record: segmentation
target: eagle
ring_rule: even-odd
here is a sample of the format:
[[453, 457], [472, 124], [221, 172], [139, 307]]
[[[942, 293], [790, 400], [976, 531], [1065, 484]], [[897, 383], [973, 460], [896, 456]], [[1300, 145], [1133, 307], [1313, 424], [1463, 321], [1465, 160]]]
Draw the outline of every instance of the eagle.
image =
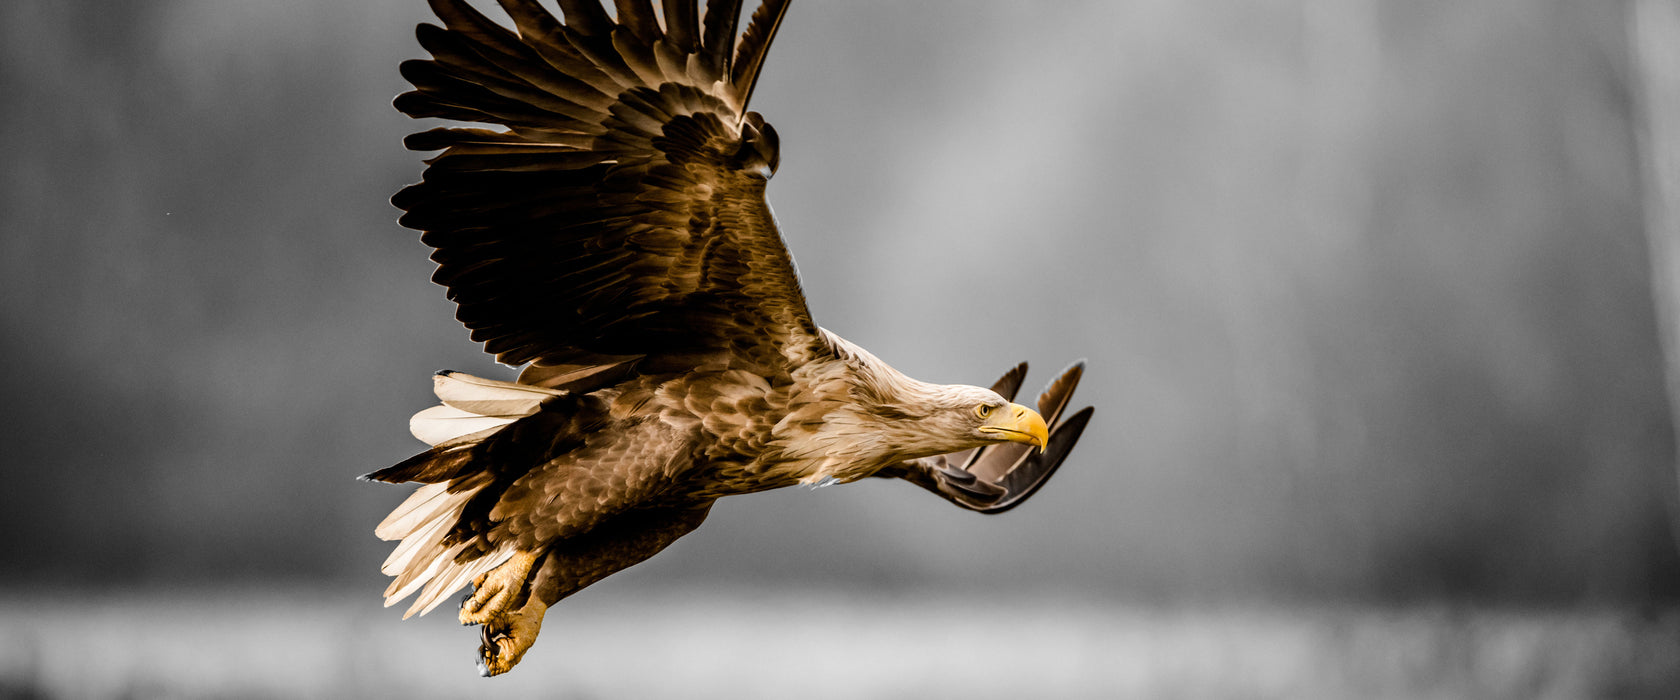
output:
[[818, 486], [875, 477], [905, 479], [965, 509], [998, 514], [1023, 503], [1062, 465], [1093, 413], [1065, 411], [1084, 368], [1077, 362], [1051, 382], [1032, 408], [1012, 402], [1027, 370], [1021, 363], [989, 387], [919, 382], [814, 322], [764, 192], [779, 164], [778, 133], [747, 105], [789, 0], [764, 0], [737, 37], [741, 0], [665, 0], [618, 0], [612, 13], [595, 0], [560, 0], [558, 17], [536, 0], [497, 0], [514, 27], [490, 19], [463, 0], [428, 0], [443, 25], [419, 24], [416, 37], [431, 59], [403, 61], [399, 71], [413, 85], [393, 105], [411, 117], [490, 125], [436, 127], [406, 136], [407, 149], [433, 153], [420, 181], [392, 197], [402, 225], [419, 231], [459, 320], [498, 362], [523, 369], [512, 382], [443, 371], [432, 378], [440, 404], [414, 415], [410, 431], [431, 448], [363, 479], [422, 485], [375, 528], [377, 537], [400, 542], [384, 564], [387, 606], [417, 595], [405, 618], [430, 611], [465, 585], [473, 587], [458, 606], [461, 624], [481, 626], [478, 664], [481, 675], [505, 674], [530, 650], [549, 606], [606, 576], [646, 560], [700, 525], [720, 497], [799, 485]]

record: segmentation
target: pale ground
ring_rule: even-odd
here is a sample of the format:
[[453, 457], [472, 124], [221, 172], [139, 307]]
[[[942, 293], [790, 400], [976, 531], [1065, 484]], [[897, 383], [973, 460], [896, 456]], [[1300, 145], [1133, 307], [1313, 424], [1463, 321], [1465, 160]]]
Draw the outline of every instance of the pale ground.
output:
[[488, 681], [475, 676], [472, 660], [477, 634], [438, 614], [404, 623], [371, 594], [227, 591], [73, 596], [14, 591], [0, 597], [0, 697], [133, 698], [197, 697], [804, 698], [1680, 698], [1680, 615], [1609, 611], [1533, 612], [1430, 606], [1390, 609], [1226, 605], [1155, 607], [1046, 592], [1026, 603], [929, 592], [877, 595], [831, 591], [804, 594], [734, 589], [668, 591], [586, 593], [552, 611], [539, 644], [513, 674]]

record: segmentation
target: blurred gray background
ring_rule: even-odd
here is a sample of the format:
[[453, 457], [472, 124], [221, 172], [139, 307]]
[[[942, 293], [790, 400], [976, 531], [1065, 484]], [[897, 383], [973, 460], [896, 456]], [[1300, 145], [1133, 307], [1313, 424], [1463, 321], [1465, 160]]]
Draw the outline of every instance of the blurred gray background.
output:
[[[1261, 610], [1199, 622], [1217, 629], [1318, 630], [1308, 610], [1524, 610], [1540, 616], [1535, 635], [1579, 627], [1574, 610], [1610, 631], [1567, 649], [1649, 649], [1640, 634], [1680, 641], [1670, 610], [1680, 591], [1674, 532], [1675, 452], [1650, 285], [1629, 3], [1576, 1], [1154, 0], [1048, 2], [795, 2], [753, 100], [783, 137], [782, 166], [769, 191], [818, 322], [922, 380], [987, 384], [1016, 361], [1031, 361], [1030, 389], [1079, 356], [1091, 364], [1076, 400], [1098, 407], [1092, 427], [1058, 477], [1022, 509], [994, 518], [958, 510], [907, 484], [881, 482], [725, 499], [705, 526], [663, 554], [556, 609], [532, 658], [567, 660], [566, 614], [610, 628], [643, 594], [684, 615], [691, 590], [774, 629], [803, 618], [805, 589], [845, 610], [912, 616], [924, 599], [981, 601], [988, 612], [1074, 600], [1045, 614], [1104, 639], [1110, 628], [1070, 611], [1119, 606], [1114, 628], [1183, 629], [1165, 610]], [[431, 633], [450, 645], [379, 664], [439, 666], [467, 675], [476, 635], [434, 618], [404, 626], [378, 607], [386, 545], [371, 530], [408, 490], [352, 480], [417, 452], [406, 417], [432, 404], [428, 374], [442, 367], [508, 378], [458, 327], [416, 233], [399, 227], [388, 197], [422, 171], [400, 137], [423, 127], [388, 106], [404, 88], [396, 63], [423, 55], [411, 32], [430, 15], [421, 0], [11, 0], [0, 16], [0, 359], [4, 359], [0, 588], [18, 635], [0, 646], [0, 686], [51, 693], [55, 607], [83, 608], [84, 631], [125, 655], [205, 598], [227, 609], [341, 610], [384, 641]], [[1329, 625], [1398, 640], [1354, 616]], [[166, 676], [134, 694], [184, 692]], [[1680, 677], [1665, 661], [1647, 673], [1660, 685]], [[173, 613], [134, 613], [154, 599]]]

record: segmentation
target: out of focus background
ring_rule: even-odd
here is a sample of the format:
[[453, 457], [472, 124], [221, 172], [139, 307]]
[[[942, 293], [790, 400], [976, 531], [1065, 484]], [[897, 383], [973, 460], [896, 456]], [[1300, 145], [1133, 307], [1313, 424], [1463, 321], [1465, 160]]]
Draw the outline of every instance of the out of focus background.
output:
[[407, 490], [352, 480], [417, 452], [406, 417], [431, 404], [429, 373], [443, 367], [508, 378], [458, 327], [416, 233], [399, 227], [387, 198], [422, 171], [400, 137], [423, 127], [392, 110], [400, 60], [422, 57], [412, 27], [430, 16], [421, 0], [12, 0], [0, 6], [0, 436], [0, 697], [450, 696], [558, 691], [574, 697], [1359, 697], [1664, 698], [1680, 696], [1680, 585], [1675, 457], [1650, 250], [1663, 245], [1675, 134], [1676, 2], [1236, 0], [797, 2], [782, 27], [754, 102], [783, 138], [782, 167], [769, 190], [818, 321], [919, 379], [986, 385], [1019, 360], [1031, 361], [1030, 388], [1081, 356], [1090, 366], [1076, 399], [1098, 408], [1091, 429], [1055, 480], [1021, 509], [993, 518], [959, 510], [907, 484], [880, 482], [723, 500], [706, 525], [659, 556], [557, 606], [532, 654], [510, 677], [480, 682], [471, 667], [478, 636], [442, 614], [404, 623], [381, 607], [383, 544], [371, 529]]

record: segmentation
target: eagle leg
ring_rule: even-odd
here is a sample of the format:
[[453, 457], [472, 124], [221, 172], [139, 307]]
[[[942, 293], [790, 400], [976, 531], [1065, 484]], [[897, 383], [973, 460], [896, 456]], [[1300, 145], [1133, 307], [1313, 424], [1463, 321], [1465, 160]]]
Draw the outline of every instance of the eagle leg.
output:
[[459, 613], [459, 619], [462, 625], [483, 625], [508, 612], [515, 599], [525, 588], [528, 577], [539, 555], [534, 551], [519, 551], [504, 563], [474, 581], [475, 589], [471, 597], [462, 603]]
[[503, 613], [486, 622], [481, 629], [481, 644], [479, 648], [478, 669], [481, 677], [490, 677], [506, 673], [517, 665], [533, 644], [540, 630], [543, 618], [548, 607], [535, 596], [529, 596], [524, 606], [515, 611]]

